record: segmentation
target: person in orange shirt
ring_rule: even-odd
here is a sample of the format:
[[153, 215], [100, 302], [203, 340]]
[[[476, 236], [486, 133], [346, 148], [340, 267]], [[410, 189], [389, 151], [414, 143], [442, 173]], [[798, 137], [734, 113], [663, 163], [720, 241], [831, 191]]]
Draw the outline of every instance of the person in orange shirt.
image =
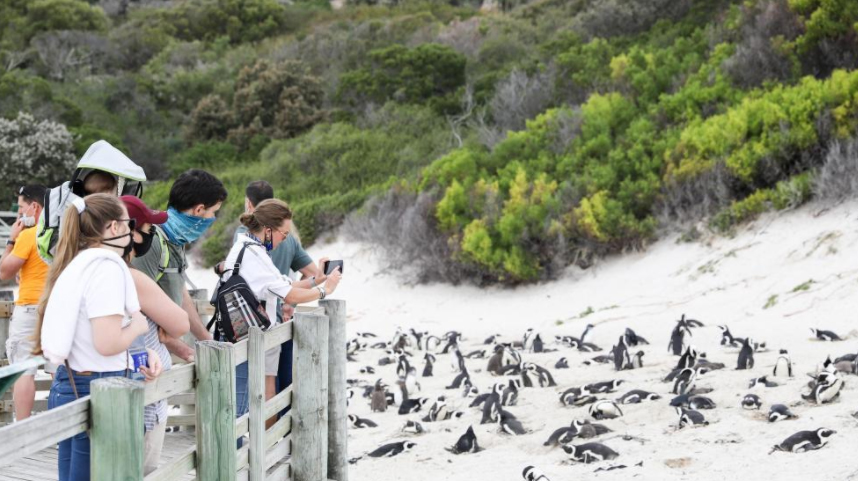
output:
[[[9, 328], [9, 336], [6, 342], [6, 352], [10, 363], [21, 362], [33, 357], [32, 352], [35, 345], [34, 337], [37, 318], [37, 309], [49, 268], [38, 254], [36, 243], [36, 221], [41, 213], [47, 188], [41, 185], [27, 185], [18, 191], [18, 219], [13, 225], [0, 262], [0, 280], [10, 280], [19, 277], [19, 292]], [[30, 416], [34, 404], [35, 392], [35, 367], [22, 375], [13, 387], [13, 399], [16, 420], [20, 421]], [[50, 366], [46, 366], [46, 370], [51, 371]]]

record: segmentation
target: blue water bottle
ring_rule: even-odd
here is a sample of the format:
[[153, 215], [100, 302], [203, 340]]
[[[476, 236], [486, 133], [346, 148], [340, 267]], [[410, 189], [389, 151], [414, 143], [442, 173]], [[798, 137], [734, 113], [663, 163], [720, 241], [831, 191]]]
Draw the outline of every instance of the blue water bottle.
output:
[[129, 348], [130, 361], [131, 379], [143, 381], [145, 377], [140, 371], [141, 367], [148, 367], [148, 353], [145, 344], [145, 335], [136, 338]]

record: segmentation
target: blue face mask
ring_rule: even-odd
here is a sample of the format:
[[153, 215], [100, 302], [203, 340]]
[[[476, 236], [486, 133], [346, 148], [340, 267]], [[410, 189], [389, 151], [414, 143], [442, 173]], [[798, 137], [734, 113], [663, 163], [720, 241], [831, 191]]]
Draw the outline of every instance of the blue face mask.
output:
[[195, 241], [210, 227], [216, 218], [204, 218], [186, 214], [179, 211], [172, 207], [168, 209], [168, 220], [162, 227], [168, 238], [171, 243], [179, 245], [184, 245]]

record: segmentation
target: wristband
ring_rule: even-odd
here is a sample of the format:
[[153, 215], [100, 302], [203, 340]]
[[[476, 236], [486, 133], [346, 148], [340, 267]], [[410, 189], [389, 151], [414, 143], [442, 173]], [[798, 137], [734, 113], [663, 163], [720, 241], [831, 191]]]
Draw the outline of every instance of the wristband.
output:
[[313, 288], [317, 287], [316, 278], [317, 277], [313, 276], [311, 278], [310, 276], [311, 286]]

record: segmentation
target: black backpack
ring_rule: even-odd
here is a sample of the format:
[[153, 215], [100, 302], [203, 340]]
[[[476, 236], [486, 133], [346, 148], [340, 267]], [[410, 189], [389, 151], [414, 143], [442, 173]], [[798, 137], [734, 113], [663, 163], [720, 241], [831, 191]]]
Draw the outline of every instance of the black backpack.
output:
[[223, 340], [233, 343], [239, 342], [249, 336], [249, 327], [260, 327], [264, 331], [269, 329], [271, 322], [265, 310], [265, 306], [256, 297], [244, 279], [240, 275], [239, 269], [246, 249], [251, 245], [262, 245], [257, 243], [245, 242], [232, 269], [232, 274], [227, 281], [219, 281], [215, 295], [210, 302], [215, 309], [214, 315], [208, 326], [208, 330], [215, 325]]

